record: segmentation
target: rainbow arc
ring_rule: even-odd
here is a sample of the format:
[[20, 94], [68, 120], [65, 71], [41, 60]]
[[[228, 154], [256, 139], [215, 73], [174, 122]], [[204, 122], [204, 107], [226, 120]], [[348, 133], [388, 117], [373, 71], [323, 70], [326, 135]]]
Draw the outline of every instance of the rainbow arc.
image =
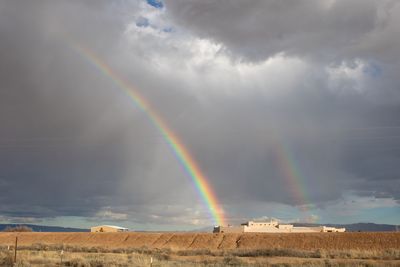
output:
[[131, 99], [135, 106], [145, 113], [151, 122], [160, 133], [183, 168], [193, 182], [197, 190], [213, 219], [216, 225], [226, 225], [226, 222], [223, 210], [207, 178], [203, 173], [194, 158], [181, 140], [158, 113], [150, 104], [145, 97], [141, 95], [139, 90], [133, 86], [119, 75], [105, 62], [92, 51], [85, 47], [76, 43], [72, 43], [73, 49], [104, 75], [111, 79], [117, 86], [120, 89]]

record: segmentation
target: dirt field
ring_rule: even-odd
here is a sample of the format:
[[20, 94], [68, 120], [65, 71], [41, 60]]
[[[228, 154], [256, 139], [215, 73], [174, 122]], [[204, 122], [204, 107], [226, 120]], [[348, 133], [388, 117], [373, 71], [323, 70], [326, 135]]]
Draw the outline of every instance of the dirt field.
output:
[[5, 246], [14, 244], [16, 235], [18, 238], [18, 243], [22, 246], [29, 246], [35, 244], [62, 245], [67, 245], [85, 247], [122, 248], [138, 248], [142, 247], [163, 249], [167, 248], [175, 250], [206, 249], [212, 250], [225, 249], [286, 249], [309, 250], [323, 249], [330, 250], [344, 250], [348, 249], [357, 250], [373, 250], [400, 249], [400, 232], [372, 233], [316, 233], [268, 234], [223, 234], [201, 233], [135, 233], [130, 233], [0, 233], [0, 245]]
[[18, 255], [17, 266], [71, 266], [92, 267], [113, 266], [117, 267], [138, 266], [200, 266], [204, 267], [233, 266], [400, 266], [400, 233], [340, 233], [280, 234], [223, 234], [201, 233], [5, 233], [0, 233], [0, 266], [12, 266], [13, 262], [15, 237], [18, 236]]

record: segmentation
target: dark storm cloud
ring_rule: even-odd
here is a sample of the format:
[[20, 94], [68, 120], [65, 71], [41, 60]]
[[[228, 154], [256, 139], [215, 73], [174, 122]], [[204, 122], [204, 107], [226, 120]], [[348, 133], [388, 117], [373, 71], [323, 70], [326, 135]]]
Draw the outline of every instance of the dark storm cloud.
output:
[[[104, 1], [89, 2], [73, 1], [1, 1], [0, 18], [0, 78], [1, 82], [0, 113], [0, 169], [0, 211], [3, 216], [48, 217], [67, 215], [84, 216], [94, 214], [104, 206], [123, 205], [132, 201], [139, 203], [147, 203], [161, 201], [154, 197], [168, 180], [159, 182], [160, 187], [154, 187], [150, 190], [142, 190], [150, 183], [155, 183], [156, 171], [147, 179], [154, 164], [155, 148], [162, 141], [144, 115], [137, 110], [123, 92], [76, 53], [69, 43], [72, 37], [105, 57], [111, 56], [124, 29], [123, 16], [113, 19], [115, 12], [123, 10], [121, 6]], [[129, 189], [123, 186], [129, 180]]]
[[178, 23], [201, 37], [213, 39], [217, 42], [221, 42], [230, 50], [234, 56], [238, 54], [251, 60], [259, 61], [280, 52], [290, 55], [318, 57], [341, 60], [351, 53], [360, 54], [373, 50], [377, 55], [388, 53], [381, 49], [385, 46], [397, 57], [395, 48], [391, 45], [400, 41], [396, 38], [399, 7], [397, 1], [354, 0], [350, 1], [342, 0], [323, 1], [315, 0], [310, 1], [304, 0], [281, 1], [277, 0], [265, 1], [261, 0], [251, 1], [227, 1], [166, 0], [167, 10]]
[[[57, 11], [62, 6], [79, 10], [73, 3], [69, 5], [48, 1], [25, 2], [19, 1], [2, 1], [0, 31], [2, 41], [0, 45], [1, 60], [1, 123], [0, 151], [2, 173], [0, 178], [3, 182], [1, 189], [1, 212], [8, 215], [37, 216], [55, 216], [61, 214], [83, 214], [88, 211], [81, 202], [92, 201], [94, 206], [102, 204], [85, 198], [85, 194], [96, 195], [95, 188], [85, 177], [97, 177], [100, 194], [104, 193], [109, 178], [118, 166], [118, 160], [111, 155], [117, 150], [101, 144], [82, 143], [80, 139], [86, 125], [96, 119], [96, 113], [101, 111], [89, 98], [88, 93], [79, 94], [77, 89], [83, 85], [77, 81], [77, 74], [84, 70], [67, 58], [72, 55], [55, 35], [56, 23], [65, 23], [71, 26], [67, 14]], [[101, 91], [95, 99], [104, 105], [111, 103]], [[61, 203], [68, 202], [68, 208]], [[99, 164], [100, 160], [108, 164]], [[106, 192], [112, 192], [111, 186]], [[109, 154], [103, 153], [109, 149]]]
[[[235, 128], [245, 128], [248, 132], [231, 133], [224, 131], [228, 143], [220, 151], [229, 151], [222, 156], [229, 165], [221, 175], [230, 177], [237, 185], [238, 194], [248, 191], [252, 197], [290, 203], [294, 201], [280, 196], [279, 192], [286, 192], [281, 178], [276, 172], [276, 163], [268, 150], [268, 145], [262, 148], [262, 138], [253, 132], [264, 123], [282, 124], [280, 133], [288, 144], [303, 177], [303, 182], [309, 190], [310, 198], [316, 202], [338, 198], [343, 190], [354, 190], [362, 194], [399, 198], [399, 140], [398, 135], [399, 117], [400, 86], [397, 74], [400, 70], [398, 62], [400, 37], [398, 27], [400, 6], [397, 1], [214, 1], [170, 1], [166, 0], [167, 12], [182, 27], [202, 38], [208, 38], [223, 45], [231, 57], [257, 62], [281, 54], [303, 58], [323, 70], [314, 77], [305, 77], [298, 85], [295, 92], [274, 103], [251, 99], [246, 103], [234, 103], [240, 108], [228, 108], [227, 114], [235, 114]], [[360, 85], [354, 83], [356, 78], [329, 83], [330, 76], [323, 72], [330, 68], [337, 70], [344, 66], [351, 71], [359, 67], [366, 81]], [[266, 189], [271, 181], [278, 191]], [[361, 67], [358, 60], [362, 60], [366, 66]], [[215, 165], [219, 165], [220, 160], [214, 159]], [[357, 86], [362, 91], [356, 92]], [[218, 121], [226, 120], [220, 117]]]
[[[67, 40], [75, 40], [91, 49], [137, 87], [182, 139], [207, 176], [227, 211], [234, 210], [238, 215], [245, 214], [245, 203], [281, 203], [289, 205], [300, 204], [291, 190], [305, 190], [306, 202], [321, 207], [341, 198], [347, 191], [363, 196], [400, 199], [399, 179], [400, 139], [398, 61], [399, 50], [398, 25], [399, 4], [394, 1], [167, 1], [162, 9], [153, 8], [144, 1], [31, 1], [0, 1], [0, 171], [0, 217], [37, 219], [42, 217], [73, 216], [91, 217], [97, 220], [129, 220], [139, 223], [195, 223], [208, 218], [190, 181], [150, 121], [115, 84], [74, 51]], [[296, 184], [285, 176], [283, 167], [297, 169]], [[221, 45], [211, 57], [207, 49], [215, 44]], [[136, 26], [139, 19], [145, 19], [151, 27]], [[175, 31], [165, 32], [157, 28], [173, 27]], [[158, 22], [153, 12], [161, 12], [162, 19]], [[279, 151], [285, 153], [284, 163], [279, 156]]]
[[[364, 121], [365, 101], [350, 97], [332, 102], [336, 95], [322, 91], [320, 87], [310, 92], [304, 91], [295, 98], [269, 103], [260, 95], [238, 99], [225, 96], [225, 106], [213, 105], [201, 114], [189, 115], [197, 122], [195, 129], [187, 130], [185, 135], [194, 139], [188, 143], [197, 145], [192, 149], [213, 180], [226, 203], [234, 203], [243, 199], [254, 201], [274, 201], [291, 205], [298, 204], [291, 191], [293, 187], [300, 194], [306, 194], [307, 201], [316, 204], [340, 198], [344, 190], [354, 190], [365, 186], [365, 178], [358, 173], [364, 169], [357, 165], [370, 156], [381, 158], [389, 152], [380, 150], [380, 143], [367, 138], [362, 145], [359, 140], [365, 137], [365, 132], [359, 133], [354, 128], [376, 123], [372, 120]], [[285, 170], [295, 168], [299, 171], [295, 177], [285, 177]], [[391, 197], [395, 196], [389, 184], [383, 185]], [[378, 162], [374, 167], [377, 172], [385, 167]], [[400, 143], [396, 140], [390, 140], [389, 147]], [[285, 156], [282, 161], [277, 155], [284, 150]], [[370, 155], [365, 154], [361, 149], [370, 149]], [[207, 135], [207, 143], [203, 143], [203, 135]], [[394, 164], [391, 171], [396, 173], [397, 169]], [[205, 112], [214, 115], [205, 116]], [[396, 157], [396, 151], [391, 155]], [[381, 179], [376, 176], [372, 179]], [[223, 122], [223, 127], [218, 126]]]

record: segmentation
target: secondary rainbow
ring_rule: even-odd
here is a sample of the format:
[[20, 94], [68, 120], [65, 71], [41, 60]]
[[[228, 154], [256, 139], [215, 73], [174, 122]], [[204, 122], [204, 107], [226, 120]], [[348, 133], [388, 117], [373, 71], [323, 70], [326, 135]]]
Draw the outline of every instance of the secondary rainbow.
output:
[[73, 49], [90, 63], [103, 74], [108, 77], [132, 100], [135, 105], [147, 115], [149, 119], [161, 134], [173, 152], [173, 153], [193, 182], [203, 201], [207, 207], [216, 225], [225, 225], [225, 219], [223, 210], [217, 199], [215, 194], [207, 179], [190, 153], [178, 136], [170, 129], [164, 120], [141, 94], [137, 89], [119, 75], [107, 64], [92, 51], [85, 47], [76, 43], [71, 43]]
[[274, 147], [274, 151], [277, 159], [278, 166], [282, 174], [285, 181], [286, 185], [290, 192], [290, 194], [298, 207], [303, 211], [307, 211], [310, 203], [307, 199], [307, 191], [304, 185], [304, 180], [299, 169], [294, 161], [288, 148], [280, 137], [279, 139], [279, 134], [272, 130], [272, 135]]

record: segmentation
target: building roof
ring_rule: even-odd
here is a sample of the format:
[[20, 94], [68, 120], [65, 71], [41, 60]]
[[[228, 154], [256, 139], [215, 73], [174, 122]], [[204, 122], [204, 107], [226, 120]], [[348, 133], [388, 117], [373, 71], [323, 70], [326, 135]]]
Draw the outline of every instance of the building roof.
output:
[[106, 225], [100, 225], [98, 226], [94, 226], [91, 228], [96, 227], [107, 227], [123, 230], [128, 230], [128, 228], [120, 227], [121, 226]]

